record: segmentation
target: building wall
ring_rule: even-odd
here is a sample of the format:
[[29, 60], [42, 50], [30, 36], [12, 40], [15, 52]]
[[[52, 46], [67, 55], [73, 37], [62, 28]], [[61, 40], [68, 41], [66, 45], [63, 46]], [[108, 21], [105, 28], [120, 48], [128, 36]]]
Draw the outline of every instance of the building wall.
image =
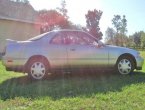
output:
[[40, 34], [40, 27], [39, 25], [27, 23], [15, 21], [8, 20], [4, 20], [0, 19], [0, 52], [2, 51], [6, 43], [6, 39], [21, 40], [19, 41], [24, 40], [26, 40], [32, 37]]

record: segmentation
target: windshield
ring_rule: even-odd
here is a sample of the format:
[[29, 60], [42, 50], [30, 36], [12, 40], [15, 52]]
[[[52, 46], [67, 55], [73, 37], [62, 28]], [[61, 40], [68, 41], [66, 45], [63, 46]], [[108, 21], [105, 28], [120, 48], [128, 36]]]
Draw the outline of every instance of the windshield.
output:
[[99, 45], [104, 46], [106, 45], [101, 41], [99, 39], [98, 43]]

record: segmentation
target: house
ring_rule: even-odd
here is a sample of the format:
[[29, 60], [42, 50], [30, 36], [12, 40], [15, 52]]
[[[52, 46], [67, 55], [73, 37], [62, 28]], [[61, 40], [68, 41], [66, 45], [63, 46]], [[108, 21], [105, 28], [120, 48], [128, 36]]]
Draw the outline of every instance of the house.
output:
[[40, 34], [40, 23], [37, 22], [37, 13], [31, 5], [29, 4], [24, 3], [20, 2], [16, 2], [8, 0], [0, 0], [0, 52], [2, 51], [6, 42], [5, 42], [6, 40], [5, 39], [21, 40], [25, 40], [34, 36]]

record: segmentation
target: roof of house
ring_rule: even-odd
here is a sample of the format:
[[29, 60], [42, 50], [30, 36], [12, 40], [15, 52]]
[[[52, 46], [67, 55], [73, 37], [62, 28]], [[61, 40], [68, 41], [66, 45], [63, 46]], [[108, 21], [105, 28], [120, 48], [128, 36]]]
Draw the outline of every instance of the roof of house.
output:
[[9, 20], [17, 21], [29, 23], [36, 23], [37, 15], [37, 13], [31, 5], [29, 4], [19, 2], [15, 2], [8, 0], [0, 0], [0, 19], [4, 19]]

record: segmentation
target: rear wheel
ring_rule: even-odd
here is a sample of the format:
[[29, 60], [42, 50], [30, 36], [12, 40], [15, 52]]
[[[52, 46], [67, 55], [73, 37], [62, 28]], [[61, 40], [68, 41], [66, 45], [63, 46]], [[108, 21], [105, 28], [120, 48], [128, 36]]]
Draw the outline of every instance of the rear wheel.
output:
[[134, 68], [134, 62], [133, 61], [130, 57], [124, 56], [118, 59], [120, 60], [117, 61], [116, 68], [118, 73], [126, 75], [124, 74], [131, 74], [133, 72]]
[[28, 64], [28, 73], [29, 77], [33, 79], [38, 80], [44, 79], [47, 75], [48, 71], [48, 65], [44, 59], [43, 58], [39, 59], [35, 59], [37, 58], [30, 60], [30, 62]]

